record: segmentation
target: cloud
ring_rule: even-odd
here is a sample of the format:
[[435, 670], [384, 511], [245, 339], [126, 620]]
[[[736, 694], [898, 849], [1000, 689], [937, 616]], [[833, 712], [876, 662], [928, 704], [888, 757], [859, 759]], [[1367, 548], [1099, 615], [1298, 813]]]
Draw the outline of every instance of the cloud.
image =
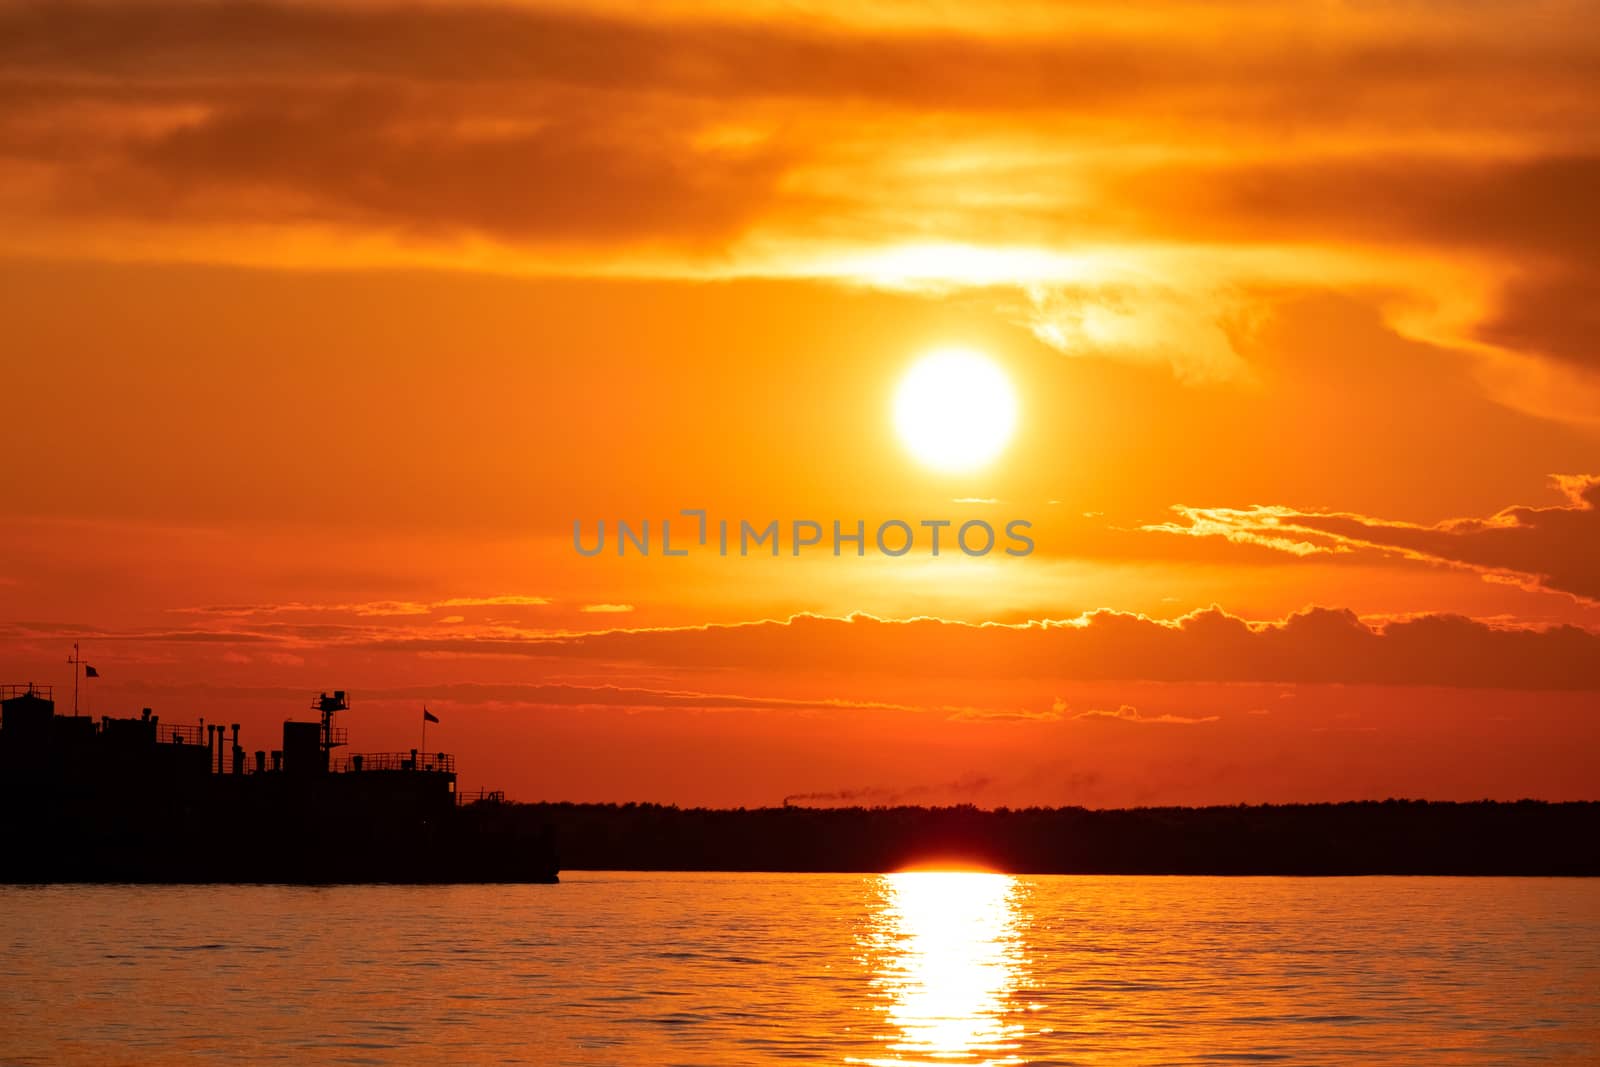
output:
[[160, 218], [180, 211], [186, 221], [252, 220], [264, 204], [301, 221], [380, 229], [398, 226], [423, 238], [480, 234], [553, 243], [606, 244], [664, 239], [701, 247], [721, 243], [746, 225], [783, 170], [780, 156], [773, 147], [757, 144], [737, 149], [699, 147], [693, 137], [706, 120], [662, 103], [642, 114], [575, 100], [549, 100], [544, 110], [506, 120], [504, 129], [475, 135], [466, 106], [454, 114], [405, 90], [368, 89], [299, 102], [222, 104], [205, 117], [132, 146], [114, 164], [123, 184], [108, 191], [92, 169], [65, 179], [60, 195], [73, 210]]
[[1236, 303], [1213, 291], [1188, 290], [1153, 280], [1071, 286], [1051, 286], [1036, 282], [1026, 288], [1031, 307], [1025, 323], [1037, 339], [1066, 356], [1111, 358], [1169, 367], [1177, 379], [1189, 384], [1206, 384], [1249, 378], [1248, 365], [1236, 349], [1229, 331], [1229, 320], [1243, 315]]
[[1493, 310], [1476, 329], [1476, 335], [1488, 343], [1515, 350], [1535, 352], [1585, 370], [1600, 370], [1600, 305], [1592, 297], [1600, 288], [1600, 267], [1596, 267], [1595, 249], [1600, 249], [1600, 238], [1596, 238], [1588, 251], [1565, 265], [1516, 274], [1500, 292]]
[[[1547, 356], [1580, 371], [1600, 372], [1600, 351], [1593, 343], [1596, 311], [1586, 297], [1599, 283], [1600, 222], [1582, 208], [1587, 191], [1600, 182], [1600, 154], [1552, 147], [1549, 151], [1449, 154], [1371, 152], [1201, 164], [1179, 162], [1108, 178], [1105, 193], [1127, 197], [1132, 228], [1152, 239], [1269, 247], [1279, 243], [1390, 254], [1413, 265], [1394, 270], [1369, 262], [1370, 283], [1435, 305], [1430, 312], [1412, 306], [1402, 314], [1408, 325], [1457, 345], [1490, 345], [1525, 354]], [[1208, 309], [1228, 306], [1220, 301], [1190, 298], [1167, 312], [1194, 331], [1209, 363], [1223, 350], [1207, 320]], [[1418, 269], [1438, 275], [1433, 281], [1405, 275]], [[1480, 288], [1478, 295], [1454, 290]]]
[[[978, 26], [952, 30], [943, 11], [893, 27], [866, 24], [844, 9], [827, 20], [714, 7], [709, 15], [594, 13], [556, 5], [510, 3], [447, 7], [423, 3], [322, 2], [231, 4], [186, 0], [98, 3], [39, 0], [0, 5], [0, 61], [27, 74], [115, 75], [126, 81], [328, 77], [406, 79], [442, 87], [464, 84], [547, 84], [741, 99], [815, 97], [961, 109], [1099, 110], [1112, 106], [1163, 108], [1202, 88], [1231, 87], [1240, 101], [1268, 108], [1285, 96], [1289, 105], [1333, 116], [1380, 111], [1399, 114], [1457, 89], [1484, 103], [1483, 112], [1447, 115], [1456, 123], [1522, 114], [1526, 122], [1567, 117], [1542, 113], [1543, 98], [1497, 99], [1489, 90], [1495, 83], [1573, 92], [1591, 83], [1585, 39], [1570, 32], [1583, 24], [1581, 5], [1551, 5], [1539, 20], [1471, 4], [1475, 18], [1464, 23], [1460, 4], [1421, 5], [1365, 17], [1356, 11], [1318, 25], [1328, 38], [1320, 49], [1285, 50], [1282, 38], [1304, 28], [1289, 12], [1276, 18], [1253, 2], [1224, 5], [1206, 27], [1180, 27], [1174, 18], [1067, 19], [1052, 32], [1016, 32], [1014, 12], [997, 12]], [[1322, 94], [1359, 73], [1370, 91], [1329, 101]], [[1392, 100], [1383, 90], [1412, 89], [1412, 100]], [[1227, 49], [1193, 47], [1225, 37]], [[1247, 38], [1235, 32], [1248, 23], [1258, 33]], [[1530, 71], [1529, 51], [1544, 61]], [[1186, 2], [1167, 11], [1189, 13]]]
[[552, 603], [549, 597], [515, 594], [481, 597], [455, 597], [432, 602], [430, 607], [437, 608], [499, 606], [545, 606]]
[[76, 624], [23, 621], [9, 624], [0, 623], [0, 638], [25, 642], [59, 638], [63, 636], [86, 640], [157, 644], [247, 644], [270, 643], [275, 639], [266, 635], [230, 629], [225, 630], [148, 628], [120, 630]]
[[1058, 707], [1045, 710], [1034, 710], [1022, 708], [1000, 709], [962, 708], [947, 716], [947, 721], [958, 722], [1060, 722], [1062, 715]]
[[1429, 525], [1386, 520], [1357, 514], [1307, 512], [1281, 506], [1259, 506], [1245, 509], [1176, 507], [1180, 520], [1143, 527], [1151, 531], [1194, 537], [1221, 537], [1237, 543], [1258, 545], [1303, 557], [1362, 551], [1387, 552], [1411, 560], [1472, 570], [1488, 579], [1513, 582], [1531, 590], [1557, 591], [1589, 603], [1600, 602], [1600, 475], [1556, 475], [1551, 479], [1567, 503], [1544, 507], [1510, 506], [1486, 518], [1456, 518]]
[[1124, 704], [1113, 710], [1092, 709], [1073, 714], [1072, 719], [1105, 719], [1144, 724], [1179, 724], [1188, 725], [1208, 723], [1218, 721], [1220, 716], [1189, 717], [1167, 713], [1153, 716], [1145, 716], [1136, 707]]
[[808, 675], [822, 661], [835, 673], [910, 678], [1119, 680], [1433, 685], [1478, 688], [1600, 690], [1600, 635], [1575, 626], [1532, 628], [1496, 625], [1455, 615], [1424, 615], [1369, 624], [1347, 610], [1313, 607], [1278, 621], [1251, 622], [1214, 607], [1169, 621], [1102, 609], [1070, 620], [978, 625], [930, 618], [888, 620], [860, 614], [839, 618], [804, 614], [780, 621], [502, 638], [402, 636], [365, 645], [375, 650], [532, 657], [619, 667], [688, 670], [759, 669]]
[[[416, 237], [460, 233], [576, 245], [673, 243], [719, 252], [735, 237], [800, 217], [811, 237], [867, 220], [900, 241], [934, 224], [938, 240], [1038, 235], [1054, 248], [1145, 235], [1150, 221], [1202, 240], [1290, 241], [1312, 234], [1387, 238], [1397, 229], [1524, 238], [1527, 226], [1571, 240], [1583, 221], [1552, 222], [1581, 203], [1587, 171], [1569, 145], [1587, 142], [1586, 102], [1599, 82], [1576, 10], [1526, 20], [1476, 7], [1465, 21], [1450, 6], [1326, 20], [1316, 52], [1296, 47], [1302, 26], [1248, 3], [1216, 12], [1214, 28], [1158, 18], [1073, 22], [1069, 32], [1020, 33], [1001, 15], [981, 29], [954, 30], [936, 20], [891, 29], [834, 19], [644, 16], [515, 5], [154, 2], [0, 4], [0, 62], [8, 72], [0, 134], [24, 191], [47, 192], [28, 206], [82, 217], [338, 226]], [[1352, 166], [1350, 146], [1374, 140], [1414, 146], [1406, 127], [1533, 141], [1502, 161], [1454, 151]], [[1185, 321], [1209, 321], [1181, 300], [1166, 312]], [[969, 195], [975, 178], [991, 193]]]
[[[1537, 627], [1439, 613], [1365, 621], [1349, 610], [1313, 606], [1278, 620], [1251, 621], [1213, 607], [1168, 620], [1104, 609], [1065, 619], [975, 624], [934, 618], [886, 619], [860, 613], [842, 618], [810, 614], [740, 623], [571, 632], [496, 624], [448, 627], [376, 618], [353, 624], [257, 621], [240, 628], [225, 617], [191, 629], [125, 629], [24, 622], [0, 625], [0, 637], [28, 643], [61, 638], [153, 644], [200, 642], [269, 645], [299, 655], [365, 652], [442, 657], [512, 657], [562, 669], [687, 675], [756, 670], [772, 676], [810, 677], [825, 662], [833, 676], [877, 679], [1050, 680], [1330, 683], [1583, 691], [1600, 689], [1600, 634], [1571, 624]], [[965, 705], [930, 709], [967, 719], [1047, 715], [1008, 708], [969, 710]], [[1567, 509], [1512, 509], [1542, 516]]]
[[[1536, 627], [1436, 613], [1365, 621], [1352, 611], [1314, 606], [1277, 620], [1251, 621], [1213, 607], [1170, 620], [1105, 609], [1062, 620], [974, 624], [933, 618], [885, 619], [859, 613], [845, 618], [803, 614], [786, 619], [695, 626], [567, 632], [499, 626], [436, 628], [368, 621], [358, 626], [258, 622], [243, 630], [220, 621], [215, 629], [108, 628], [29, 622], [0, 625], [0, 638], [30, 645], [64, 638], [152, 646], [206, 643], [270, 648], [301, 657], [373, 653], [451, 657], [510, 657], [558, 670], [691, 678], [753, 670], [772, 677], [812, 678], [818, 663], [828, 663], [831, 677], [873, 680], [879, 694], [887, 680], [1029, 681], [1277, 682], [1287, 684], [1369, 684], [1568, 691], [1600, 691], [1600, 634], [1572, 625]], [[917, 704], [960, 721], [1047, 719], [1065, 714], [1065, 704], [1039, 712], [1023, 706], [987, 707], [969, 700], [957, 705]]]
[[[457, 597], [423, 602], [389, 600], [336, 603], [312, 603], [295, 601], [273, 604], [218, 605], [167, 609], [175, 613], [231, 618], [307, 614], [347, 614], [362, 618], [374, 618], [429, 615], [441, 609], [470, 607], [547, 606], [553, 602], [547, 597], [515, 594], [478, 597]], [[460, 615], [440, 621], [461, 621]]]
[[1600, 224], [1576, 208], [1600, 177], [1600, 155], [1564, 151], [1545, 154], [1446, 155], [1370, 153], [1330, 157], [1253, 160], [1217, 165], [1178, 164], [1127, 173], [1119, 185], [1153, 229], [1166, 233], [1179, 232], [1201, 240], [1233, 239], [1246, 231], [1259, 244], [1325, 238], [1397, 246], [1432, 245], [1454, 249], [1509, 252], [1580, 262], [1600, 244]]
[[[830, 696], [809, 697], [780, 697], [609, 684], [588, 685], [567, 683], [483, 683], [443, 682], [431, 685], [362, 687], [361, 698], [364, 704], [424, 701], [437, 708], [470, 707], [512, 710], [538, 708], [602, 709], [613, 708], [637, 711], [680, 709], [695, 711], [758, 710], [800, 712], [819, 710], [917, 712], [945, 712], [947, 708]], [[175, 687], [191, 695], [201, 693], [215, 700], [298, 699], [302, 694], [300, 689], [275, 686], [222, 686], [204, 683]], [[264, 658], [286, 665], [304, 665], [304, 658], [273, 654]], [[226, 652], [224, 662], [247, 663], [251, 660]]]
[[635, 610], [633, 604], [619, 603], [596, 603], [583, 605], [579, 611], [586, 613], [629, 613]]
[[830, 709], [913, 712], [927, 710], [915, 705], [834, 697], [773, 697], [615, 685], [582, 685], [562, 683], [508, 683], [494, 684], [458, 683], [431, 686], [401, 687], [371, 691], [368, 695], [375, 699], [427, 698], [444, 707], [451, 704], [474, 705], [571, 707], [578, 708], [619, 707], [634, 710], [654, 710], [680, 708], [718, 711], [748, 709], [783, 710]]
[[[999, 267], [997, 282], [1025, 285], [1023, 325], [1063, 354], [1151, 363], [1195, 384], [1250, 379], [1234, 341], [1267, 287], [1357, 286], [1405, 295], [1407, 305], [1450, 305], [1407, 330], [1466, 347], [1492, 345], [1589, 376], [1597, 367], [1587, 323], [1597, 236], [1588, 196], [1600, 167], [1591, 139], [1600, 59], [1583, 4], [1539, 3], [1537, 15], [1467, 3], [1340, 7], [1308, 50], [1300, 16], [1242, 0], [1195, 20], [1186, 2], [1075, 18], [1031, 4], [958, 19], [910, 6], [847, 8], [816, 20], [788, 10], [574, 9], [571, 5], [302, 2], [231, 4], [185, 0], [80, 1], [0, 3], [0, 252], [304, 265], [417, 263], [521, 272], [868, 278], [873, 274], [839, 266], [865, 254], [956, 247], [957, 282], [977, 257]], [[1566, 390], [1527, 371], [1517, 381], [1535, 411]], [[1095, 269], [1060, 278], [1056, 264], [1089, 258]]]

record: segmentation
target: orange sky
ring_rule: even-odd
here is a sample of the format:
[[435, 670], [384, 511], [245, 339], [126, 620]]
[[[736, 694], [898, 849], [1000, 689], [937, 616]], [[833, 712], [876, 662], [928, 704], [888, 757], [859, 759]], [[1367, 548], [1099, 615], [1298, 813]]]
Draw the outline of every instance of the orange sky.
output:
[[[358, 748], [409, 747], [423, 701], [443, 719], [428, 739], [459, 754], [465, 787], [498, 786], [523, 799], [630, 799], [756, 805], [807, 794], [821, 802], [1138, 803], [1600, 794], [1600, 356], [1595, 347], [1600, 48], [1581, 4], [1162, 5], [515, 3], [457, 8], [363, 0], [0, 4], [0, 492], [0, 676], [69, 685], [72, 641], [102, 673], [86, 697], [92, 712], [242, 721], [248, 748], [266, 747], [318, 689], [348, 688]], [[1029, 557], [580, 557], [571, 524], [668, 519], [687, 507], [735, 520], [1027, 519], [1037, 547]], [[1017, 433], [997, 462], [972, 474], [941, 475], [905, 453], [889, 419], [894, 385], [920, 355], [948, 344], [978, 349], [1003, 368], [1021, 399]]]

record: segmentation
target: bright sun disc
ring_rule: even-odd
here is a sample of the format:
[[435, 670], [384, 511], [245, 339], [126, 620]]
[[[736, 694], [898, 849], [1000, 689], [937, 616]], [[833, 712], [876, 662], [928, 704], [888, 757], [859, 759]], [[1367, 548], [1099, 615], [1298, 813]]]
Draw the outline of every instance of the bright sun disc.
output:
[[971, 350], [950, 348], [935, 351], [921, 358], [902, 378], [894, 398], [894, 424], [903, 443], [919, 461], [938, 470], [950, 472], [972, 471], [991, 462], [1004, 448], [1013, 434], [1017, 412], [1016, 396], [1008, 379], [994, 362]]

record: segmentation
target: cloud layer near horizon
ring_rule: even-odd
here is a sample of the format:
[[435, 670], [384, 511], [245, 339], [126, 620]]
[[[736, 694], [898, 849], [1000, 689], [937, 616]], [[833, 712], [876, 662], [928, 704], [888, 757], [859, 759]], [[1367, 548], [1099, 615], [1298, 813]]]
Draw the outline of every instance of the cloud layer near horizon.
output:
[[1020, 679], [1375, 684], [1550, 690], [1600, 690], [1600, 635], [1575, 626], [1533, 627], [1499, 626], [1458, 616], [1430, 614], [1372, 624], [1343, 609], [1311, 608], [1278, 621], [1250, 622], [1213, 607], [1169, 622], [1103, 609], [1069, 621], [977, 625], [937, 619], [888, 620], [860, 614], [841, 619], [814, 615], [736, 624], [551, 634], [501, 627], [485, 632], [425, 633], [366, 625], [271, 623], [240, 628], [226, 625], [146, 632], [64, 631], [27, 624], [7, 626], [4, 637], [22, 643], [73, 636], [105, 644], [235, 644], [255, 651], [400, 653], [442, 656], [529, 658], [569, 670], [580, 664], [607, 671], [692, 673], [753, 671], [778, 676], [802, 676], [825, 663], [830, 675], [1009, 681]]

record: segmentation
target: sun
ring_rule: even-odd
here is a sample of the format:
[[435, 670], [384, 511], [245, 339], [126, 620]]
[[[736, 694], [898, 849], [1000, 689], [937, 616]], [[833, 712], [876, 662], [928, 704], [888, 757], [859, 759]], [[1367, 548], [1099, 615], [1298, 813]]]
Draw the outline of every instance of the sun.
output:
[[1010, 381], [996, 363], [980, 353], [964, 348], [943, 348], [925, 354], [904, 375], [895, 392], [893, 406], [894, 425], [903, 444], [917, 460], [934, 469], [954, 473], [976, 470], [993, 461], [1007, 445], [1015, 428], [1018, 404]]

